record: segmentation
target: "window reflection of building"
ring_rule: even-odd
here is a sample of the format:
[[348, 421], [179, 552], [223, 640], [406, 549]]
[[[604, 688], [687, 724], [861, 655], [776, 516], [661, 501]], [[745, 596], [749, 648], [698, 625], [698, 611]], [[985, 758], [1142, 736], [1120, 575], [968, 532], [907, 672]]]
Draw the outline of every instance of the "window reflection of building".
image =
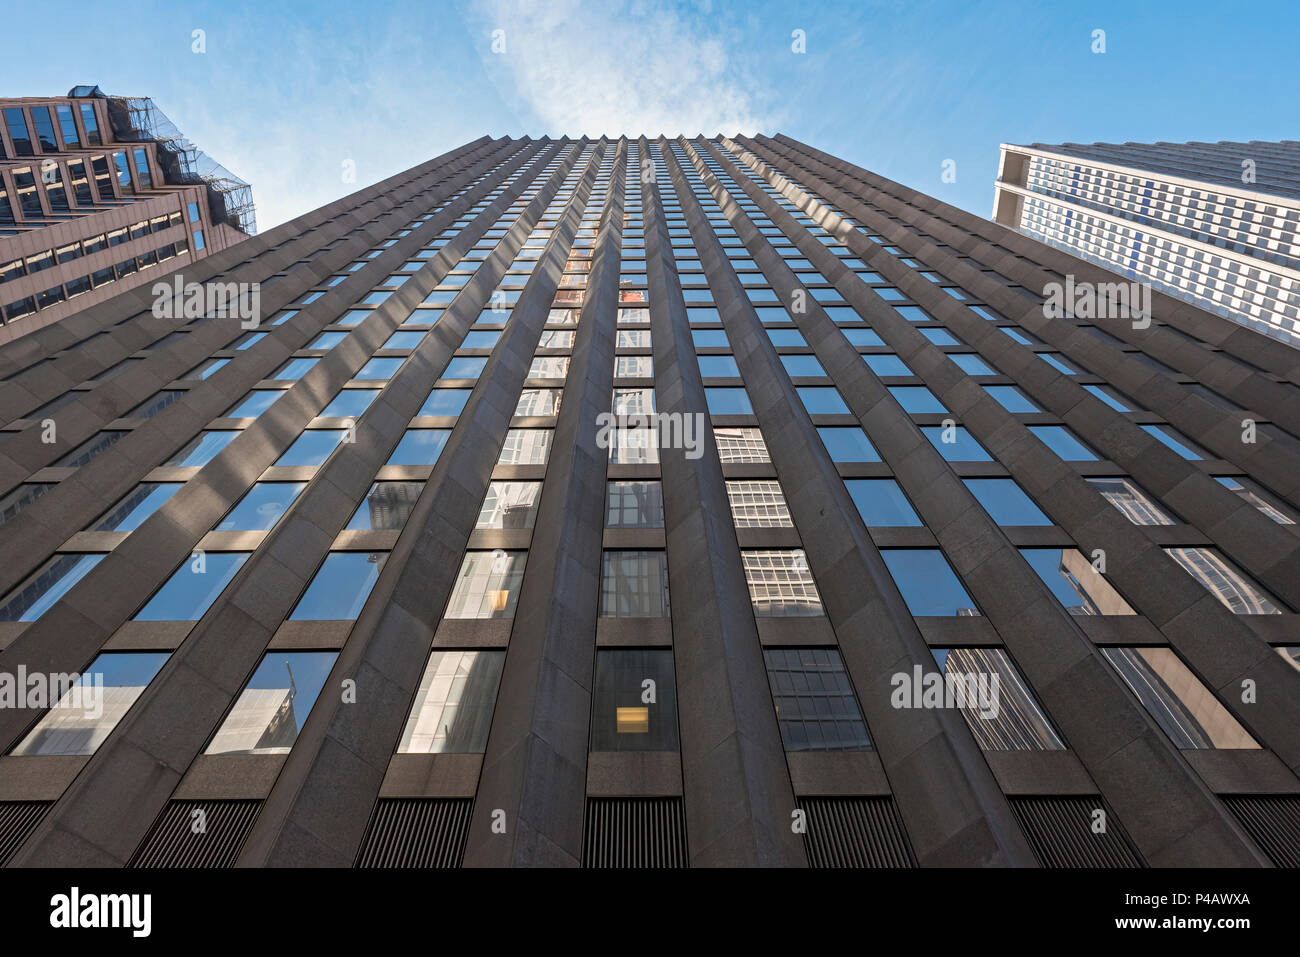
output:
[[1063, 750], [1065, 745], [1005, 652], [997, 648], [933, 649], [934, 656], [945, 676], [964, 677], [967, 688], [972, 678], [992, 698], [992, 677], [997, 676], [997, 691], [991, 707], [982, 707], [978, 696], [959, 703], [966, 722], [982, 749], [993, 751], [1022, 750]]
[[1255, 586], [1216, 552], [1208, 548], [1182, 547], [1164, 549], [1167, 553], [1194, 578], [1235, 614], [1282, 614], [1280, 610], [1263, 591]]

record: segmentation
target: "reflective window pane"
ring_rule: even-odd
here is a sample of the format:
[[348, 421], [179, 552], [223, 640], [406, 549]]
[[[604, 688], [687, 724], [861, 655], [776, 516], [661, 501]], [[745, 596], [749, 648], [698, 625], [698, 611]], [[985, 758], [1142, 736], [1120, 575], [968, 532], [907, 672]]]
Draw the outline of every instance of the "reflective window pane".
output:
[[863, 718], [850, 681], [838, 650], [830, 648], [766, 648], [764, 657], [785, 751], [823, 751], [868, 750], [871, 746]]
[[880, 479], [847, 479], [845, 484], [865, 524], [869, 527], [919, 526], [923, 524], [895, 480], [884, 478]]
[[881, 554], [912, 615], [917, 616], [975, 616], [981, 614], [939, 549], [882, 549]]
[[408, 481], [384, 481], [374, 483], [346, 526], [350, 530], [400, 531], [404, 526], [424, 486], [424, 482]]
[[1030, 426], [1029, 430], [1063, 461], [1094, 461], [1098, 459], [1097, 455], [1063, 426]]
[[136, 529], [182, 487], [182, 483], [142, 483], [112, 508], [93, 526], [93, 530], [100, 531], [130, 532]]
[[729, 481], [725, 483], [734, 524], [736, 528], [763, 528], [794, 527], [779, 481], [762, 479]]
[[135, 616], [133, 620], [156, 621], [196, 621], [201, 618], [233, 578], [250, 554], [245, 552], [208, 552], [191, 558], [181, 565]]
[[386, 464], [393, 466], [432, 466], [436, 463], [451, 434], [449, 429], [407, 429]]
[[1281, 614], [1282, 610], [1271, 596], [1230, 563], [1216, 549], [1195, 547], [1168, 547], [1164, 551], [1234, 614]]
[[22, 584], [8, 595], [0, 607], [0, 621], [19, 622], [35, 621], [68, 592], [78, 582], [106, 556], [102, 554], [82, 554], [68, 553], [57, 555], [47, 561]]
[[475, 527], [482, 529], [524, 529], [533, 528], [539, 504], [542, 482], [495, 481], [490, 483]]
[[240, 431], [208, 431], [201, 433], [163, 464], [168, 466], [187, 467], [199, 467], [208, 463], [239, 435]]
[[822, 604], [803, 549], [782, 549], [778, 550], [742, 550], [741, 555], [755, 617], [815, 616], [823, 614]]
[[955, 426], [922, 426], [921, 430], [946, 461], [953, 462], [993, 461], [991, 457], [965, 427]]
[[591, 751], [676, 751], [679, 747], [675, 682], [672, 653], [669, 649], [620, 649], [602, 648], [597, 651], [593, 695]]
[[944, 676], [945, 705], [950, 700], [961, 712], [968, 726], [982, 749], [992, 751], [1029, 750], [1063, 750], [1065, 745], [1012, 662], [1003, 650], [995, 648], [930, 649]]
[[606, 528], [662, 528], [664, 524], [662, 486], [660, 481], [609, 481], [607, 487]]
[[205, 751], [209, 754], [287, 754], [320, 693], [337, 658], [337, 651], [274, 651], [266, 654]]
[[253, 486], [218, 525], [214, 530], [223, 531], [262, 531], [271, 529], [305, 487], [307, 483], [259, 482]]
[[722, 464], [740, 464], [769, 463], [770, 459], [760, 430], [752, 427], [728, 427], [714, 429], [714, 435], [718, 450], [720, 460]]
[[387, 552], [330, 552], [290, 615], [290, 620], [351, 620], [357, 617], [370, 593], [387, 558]]
[[275, 463], [276, 466], [319, 466], [327, 460], [347, 433], [346, 430], [309, 430], [302, 433]]
[[837, 463], [881, 462], [880, 456], [862, 429], [855, 427], [819, 427], [817, 431], [832, 460]]
[[667, 617], [669, 613], [669, 602], [666, 554], [662, 551], [632, 551], [606, 550], [603, 555], [600, 613], [602, 617], [635, 618]]
[[452, 651], [434, 650], [429, 659], [397, 749], [398, 753], [484, 753], [506, 654], [500, 651]]
[[1112, 586], [1095, 568], [1081, 552], [1073, 548], [1021, 548], [1020, 552], [1036, 573], [1071, 615], [1134, 615], [1134, 611]]
[[999, 478], [983, 479], [963, 479], [964, 483], [992, 519], [1001, 526], [1047, 526], [1052, 524], [1051, 520], [1042, 512], [1014, 480]]
[[1084, 479], [1097, 490], [1108, 502], [1122, 513], [1133, 525], [1171, 525], [1176, 523], [1173, 518], [1130, 479], [1121, 477], [1089, 477]]
[[359, 418], [379, 394], [379, 389], [343, 389], [320, 411], [319, 417], [350, 418]]
[[449, 619], [513, 618], [527, 557], [526, 551], [491, 551], [470, 551], [466, 553], [444, 617]]

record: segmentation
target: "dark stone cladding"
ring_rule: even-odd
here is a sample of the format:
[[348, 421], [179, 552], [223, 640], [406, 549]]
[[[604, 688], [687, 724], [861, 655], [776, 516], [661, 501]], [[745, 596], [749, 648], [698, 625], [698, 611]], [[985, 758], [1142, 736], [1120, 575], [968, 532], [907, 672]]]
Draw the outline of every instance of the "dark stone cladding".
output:
[[[809, 296], [806, 314], [794, 319], [917, 510], [1038, 694], [1041, 700], [1149, 860], [1159, 861], [1181, 846], [1179, 863], [1252, 859], [1238, 828], [1098, 653], [1081, 629], [1049, 591], [816, 302]], [[998, 453], [997, 432], [1017, 432], [1020, 445], [1038, 445], [1027, 429], [955, 366], [909, 322], [892, 309], [764, 193], [751, 184], [747, 192], [821, 272], [977, 438]], [[699, 160], [697, 168], [778, 295], [787, 303], [800, 285], [795, 275]], [[853, 242], [849, 229], [827, 221], [826, 225], [866, 262], [927, 309], [936, 309], [944, 293], [859, 234]], [[710, 157], [731, 166], [742, 189], [750, 181], [719, 151]], [[1059, 465], [1059, 460], [1043, 447], [1039, 460]], [[1187, 808], [1181, 820], [1167, 809]], [[789, 482], [783, 482], [793, 507]]]
[[[987, 398], [932, 345], [915, 335], [933, 373], [929, 385], [1000, 460], [1016, 466], [1016, 475], [1054, 519], [1087, 552], [1100, 547], [1109, 557], [1107, 573], [1221, 697], [1233, 713], [1294, 770], [1300, 768], [1300, 697], [1293, 692], [1295, 673], [1251, 627], [1227, 610], [1162, 553], [1160, 542], [1127, 521], [1086, 483], [1026, 435], [1013, 417]], [[876, 269], [942, 321], [1033, 398], [1201, 530], [1193, 539], [1168, 544], [1216, 544], [1292, 607], [1300, 607], [1300, 539], [1293, 526], [1278, 525], [1219, 485], [1203, 470], [1173, 453], [1076, 383], [1036, 359], [1030, 349], [1012, 341], [851, 229], [841, 226], [836, 231]], [[810, 170], [813, 183], [835, 201], [930, 266], [940, 270], [1065, 354], [1159, 413], [1166, 406], [1156, 390], [1123, 382], [1122, 367], [1141, 365], [1111, 345], [1098, 342], [1063, 319], [1046, 319], [1039, 308], [1008, 300], [1004, 286], [966, 265], [956, 262]], [[1212, 447], [1215, 432], [1227, 427], [1240, 436], [1240, 422], [1222, 423], [1223, 413], [1205, 404], [1215, 414], [1175, 424], [1196, 442]], [[1295, 504], [1300, 496], [1257, 469], [1255, 455], [1233, 463]], [[1250, 706], [1235, 705], [1245, 677], [1258, 683], [1258, 701]], [[1031, 289], [1042, 288], [1011, 263], [988, 263]], [[1294, 614], [1285, 614], [1280, 627], [1268, 636], [1296, 635], [1300, 627]], [[1026, 238], [953, 209], [950, 213], [1008, 237]], [[1268, 342], [1272, 340], [1206, 313], [1211, 322]], [[946, 240], [962, 226], [940, 231], [932, 220], [915, 224]], [[1178, 390], [1163, 374], [1142, 367], [1147, 377]], [[1166, 298], [1156, 301], [1156, 319], [1167, 320], [1160, 308], [1177, 302]], [[1300, 418], [1282, 411], [1293, 432]], [[1030, 240], [1028, 251], [1054, 251]], [[1289, 436], [1271, 444], [1295, 445]], [[1024, 475], [1016, 459], [1024, 455]]]
[[[1085, 797], [1111, 809], [1147, 865], [1268, 865], [1218, 795], [1300, 794], [1300, 679], [1273, 646], [1300, 643], [1297, 615], [1234, 617], [1162, 552], [1161, 545], [1214, 545], [1292, 607], [1300, 608], [1300, 527], [1276, 525], [1210, 477], [1243, 472], [1300, 506], [1300, 352], [1159, 293], [1149, 330], [1097, 323], [1114, 341], [1042, 314], [1039, 291], [1063, 275], [1114, 282], [1113, 274], [784, 137], [649, 141], [482, 138], [183, 269], [184, 281], [259, 282], [268, 318], [378, 246], [381, 253], [247, 350], [233, 351], [239, 322], [155, 318], [150, 282], [0, 348], [0, 496], [26, 481], [59, 484], [0, 528], [0, 595], [58, 551], [107, 551], [105, 560], [31, 625], [0, 623], [0, 670], [77, 672], [103, 650], [167, 649], [173, 655], [93, 756], [0, 757], [0, 799], [54, 802], [13, 858], [14, 866], [124, 865], [176, 800], [258, 800], [261, 807], [238, 856], [238, 866], [353, 866], [379, 798], [473, 798], [464, 866], [582, 866], [589, 799], [680, 796], [692, 866], [809, 866], [809, 850], [789, 824], [805, 798], [889, 799], [921, 866], [1036, 866], [1008, 797]], [[814, 298], [792, 320], [828, 377], [791, 380], [691, 186], [702, 182], [778, 296], [787, 303], [800, 281], [739, 201], [752, 202], [912, 369], [998, 461], [974, 468], [945, 462], [887, 389]], [[628, 166], [654, 149], [665, 163], [641, 190], [654, 380], [659, 412], [705, 415], [703, 457], [665, 447], [657, 465], [614, 465], [595, 435], [613, 388]], [[407, 428], [449, 426], [416, 415], [514, 258], [543, 217], [555, 226], [480, 377], [463, 409], [435, 466], [402, 473], [427, 483], [400, 533], [343, 530]], [[890, 707], [889, 678], [933, 663], [930, 647], [1005, 646], [1067, 744], [1067, 751], [983, 752], [959, 713]], [[288, 754], [208, 755], [201, 753], [267, 649], [337, 649], [327, 689], [355, 680], [356, 705], [322, 692]], [[588, 752], [597, 647], [669, 647], [673, 651], [681, 753]], [[503, 648], [504, 673], [484, 755], [395, 753], [432, 648]], [[1259, 751], [1178, 751], [1100, 656], [1106, 645], [1169, 645], [1263, 746]], [[837, 647], [859, 698], [873, 751], [784, 752], [763, 647]], [[273, 466], [305, 427], [340, 428], [317, 414], [469, 250], [484, 241], [496, 247], [358, 421], [355, 438], [314, 471]], [[609, 183], [558, 415], [545, 419], [513, 415], [526, 378], [574, 242], [606, 175]], [[498, 187], [503, 191], [254, 422], [222, 417], [249, 389], [285, 387], [267, 378], [359, 300]], [[1104, 549], [1108, 576], [1139, 614], [1072, 618], [1017, 553], [1020, 546]], [[251, 551], [244, 566], [199, 622], [133, 622], [133, 613], [194, 549]], [[665, 549], [672, 618], [646, 621], [599, 618], [603, 547]], [[913, 619], [880, 554], [891, 546], [942, 548], [983, 616]], [[498, 547], [529, 551], [514, 619], [443, 620], [465, 551]], [[755, 618], [741, 559], [745, 548], [803, 548], [826, 615], [799, 619]], [[331, 549], [389, 554], [356, 621], [286, 621], [295, 603]], [[933, 345], [748, 177], [761, 178], [964, 341], [960, 349]], [[807, 188], [1038, 337], [1089, 374], [1064, 377], [831, 212]], [[681, 281], [707, 283], [743, 378], [702, 379]], [[1053, 521], [1051, 529], [1000, 528], [960, 481], [975, 474], [1013, 477]], [[891, 476], [907, 495], [925, 527], [867, 530], [841, 477]], [[607, 479], [661, 478], [664, 530], [604, 529]], [[308, 482], [271, 532], [210, 531], [257, 480]], [[1090, 474], [1128, 474], [1182, 517], [1176, 526], [1134, 527], [1082, 478]], [[533, 530], [475, 529], [489, 481], [544, 480]], [[735, 529], [726, 482], [778, 478], [795, 528]], [[184, 488], [129, 536], [81, 531], [139, 482], [184, 481]], [[815, 432], [821, 424], [861, 424], [883, 458], [878, 466], [836, 466]], [[761, 426], [771, 465], [720, 463], [714, 427]], [[1105, 459], [1084, 468], [1057, 460], [1025, 426], [1067, 424]], [[508, 428], [553, 428], [546, 466], [498, 466]], [[241, 436], [200, 470], [159, 467], [200, 431], [240, 428]], [[678, 203], [706, 276], [678, 272], [666, 203]], [[66, 471], [50, 464], [103, 428], [130, 432], [85, 467]], [[1187, 463], [1137, 427], [1167, 421], [1217, 458]], [[755, 414], [708, 419], [705, 387], [744, 384]], [[834, 384], [852, 416], [809, 416], [794, 389]], [[1015, 384], [1045, 411], [1013, 416], [983, 392], [988, 383]], [[40, 715], [0, 708], [0, 754], [12, 747]], [[1123, 416], [1081, 388], [1108, 382], [1151, 412]], [[59, 443], [43, 445], [36, 410], [78, 387], [85, 394], [55, 411]], [[186, 394], [146, 421], [124, 414], [163, 388]], [[973, 349], [998, 373], [968, 377], [947, 354]], [[232, 360], [206, 381], [180, 378], [212, 355]], [[462, 189], [449, 206], [402, 237], [394, 234]], [[527, 205], [508, 229], [488, 231], [527, 192]], [[1242, 411], [1207, 402], [1188, 383], [1207, 385]], [[1256, 445], [1239, 440], [1245, 417], [1261, 423]], [[89, 380], [132, 356], [132, 367], [108, 381]], [[728, 172], [743, 195], [730, 195], [709, 166]], [[1242, 680], [1256, 682], [1258, 702], [1241, 703]], [[677, 167], [675, 144], [699, 182]]]
[[[440, 322], [357, 423], [356, 440], [331, 457], [200, 622], [196, 623], [130, 714], [89, 761], [16, 858], [16, 863], [125, 862], [148, 830], [184, 772], [208, 740], [351, 513], [397, 441], [494, 285], [483, 275], [461, 292], [466, 302]], [[350, 335], [362, 341], [339, 345], [298, 383], [311, 391], [318, 408], [346, 382], [411, 309], [487, 229], [526, 185], [521, 179]], [[202, 470], [207, 474], [216, 468], [224, 481], [207, 488], [201, 480], [195, 496], [208, 500], [183, 510], [188, 527], [176, 530], [182, 558], [249, 485], [274, 462], [314, 414], [311, 408], [296, 408], [255, 434], [243, 434]], [[115, 584], [111, 603], [106, 595], [88, 596], [97, 627], [107, 629], [128, 617], [181, 559], [154, 552], [152, 565]], [[389, 270], [446, 227], [467, 205], [459, 202], [390, 249]], [[70, 630], [55, 631], [60, 619], [52, 610], [21, 637], [43, 630], [68, 639]], [[364, 291], [358, 283], [331, 304], [335, 314]], [[138, 530], [153, 533], [181, 492]], [[497, 184], [526, 159], [521, 157], [495, 175]], [[71, 671], [85, 664], [84, 656], [50, 670]], [[495, 269], [503, 273], [509, 259], [497, 254]], [[562, 148], [559, 144], [540, 147], [546, 157]], [[543, 205], [541, 196], [529, 208], [534, 218]], [[79, 641], [96, 640], [82, 625]], [[564, 169], [556, 173], [549, 189], [556, 189]], [[159, 547], [163, 535], [145, 534]], [[71, 592], [59, 606], [77, 601]], [[456, 568], [447, 569], [448, 589]], [[94, 572], [75, 589], [82, 592]]]

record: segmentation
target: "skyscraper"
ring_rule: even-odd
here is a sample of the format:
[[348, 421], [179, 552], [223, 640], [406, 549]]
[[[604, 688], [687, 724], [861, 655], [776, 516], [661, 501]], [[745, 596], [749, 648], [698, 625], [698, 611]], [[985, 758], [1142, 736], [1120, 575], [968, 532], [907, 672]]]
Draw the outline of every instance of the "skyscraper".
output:
[[[261, 322], [164, 310], [148, 288], [134, 289], [0, 350], [0, 687], [14, 696], [0, 714], [0, 854], [8, 865], [639, 866], [1268, 866], [1300, 863], [1300, 671], [1295, 608], [1300, 608], [1300, 353], [1193, 305], [1156, 294], [1149, 323], [1046, 315], [1043, 288], [1065, 277], [1106, 283], [1103, 269], [781, 136], [655, 139], [480, 139], [185, 268], [185, 284], [257, 285]], [[18, 686], [17, 675], [89, 675], [116, 704], [75, 722]]]
[[993, 208], [995, 221], [1097, 263], [1294, 346], [1300, 346], [1300, 141], [1254, 142], [1003, 145]]
[[77, 86], [65, 98], [0, 98], [0, 305], [0, 342], [5, 342], [98, 303], [173, 268], [187, 266], [256, 232], [250, 187], [192, 146], [149, 98], [108, 96], [94, 86]]

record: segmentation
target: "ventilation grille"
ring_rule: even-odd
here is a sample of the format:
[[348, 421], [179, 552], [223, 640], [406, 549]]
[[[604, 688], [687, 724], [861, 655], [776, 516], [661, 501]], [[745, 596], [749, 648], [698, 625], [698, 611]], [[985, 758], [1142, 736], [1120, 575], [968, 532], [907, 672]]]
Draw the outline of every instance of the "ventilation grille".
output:
[[683, 804], [680, 797], [662, 798], [589, 798], [585, 825], [583, 866], [595, 868], [683, 868], [689, 865]]
[[[137, 868], [224, 868], [232, 866], [260, 808], [261, 800], [200, 801], [196, 800], [171, 800], [128, 865]], [[195, 831], [201, 821], [203, 829]]]
[[[1008, 797], [1009, 803], [1039, 862], [1044, 868], [1139, 868], [1145, 865], [1114, 815], [1098, 797]], [[1099, 807], [1106, 809], [1107, 833], [1097, 834], [1092, 831], [1092, 813]]]
[[1280, 868], [1300, 868], [1300, 797], [1289, 795], [1285, 796], [1222, 796], [1224, 803], [1274, 864]]
[[0, 867], [5, 866], [14, 854], [41, 821], [53, 802], [30, 801], [32, 802], [0, 802]]
[[904, 868], [917, 866], [901, 819], [891, 797], [801, 797], [797, 804], [806, 814], [805, 844], [811, 868]]
[[356, 863], [358, 868], [458, 868], [461, 864], [469, 830], [472, 802], [469, 798], [443, 799], [379, 799]]

